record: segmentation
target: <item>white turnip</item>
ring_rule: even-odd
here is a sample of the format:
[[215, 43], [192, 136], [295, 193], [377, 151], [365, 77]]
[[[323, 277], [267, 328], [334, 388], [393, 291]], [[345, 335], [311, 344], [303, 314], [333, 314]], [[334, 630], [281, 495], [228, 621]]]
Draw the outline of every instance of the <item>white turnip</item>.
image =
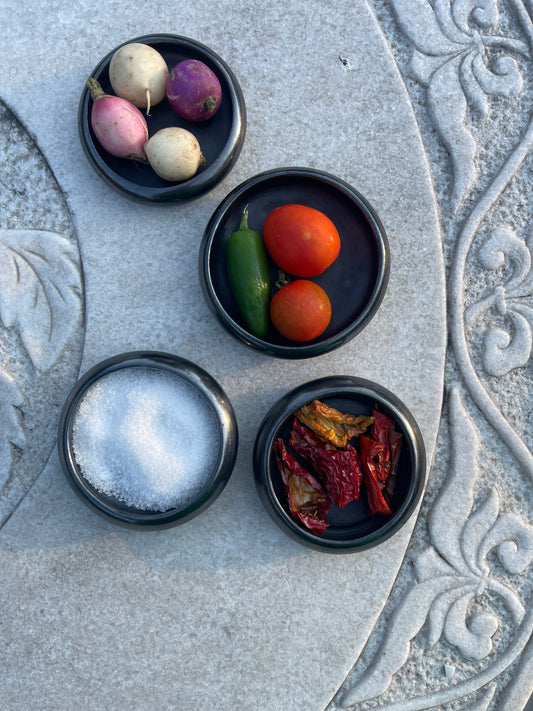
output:
[[165, 180], [173, 182], [181, 182], [194, 176], [201, 164], [205, 163], [197, 138], [191, 133], [185, 129], [173, 126], [161, 129], [154, 134], [145, 145], [145, 151], [149, 162], [154, 171]]
[[104, 149], [116, 157], [142, 161], [147, 162], [144, 146], [148, 138], [148, 130], [146, 121], [142, 113], [130, 102], [122, 98], [104, 93], [98, 81], [91, 77], [86, 83], [94, 102], [91, 111], [91, 126], [96, 137]]
[[131, 102], [139, 108], [146, 108], [146, 113], [150, 114], [150, 107], [160, 103], [166, 95], [166, 84], [169, 73], [165, 60], [159, 52], [149, 45], [138, 43], [130, 43], [121, 47], [114, 53], [109, 66], [109, 78], [114, 92], [119, 96]]
[[214, 115], [219, 109], [222, 97], [221, 85], [217, 77], [211, 69], [201, 61], [193, 59], [188, 59], [180, 62], [173, 68], [168, 77], [166, 88], [167, 97], [172, 108], [184, 119], [195, 122], [205, 121]]

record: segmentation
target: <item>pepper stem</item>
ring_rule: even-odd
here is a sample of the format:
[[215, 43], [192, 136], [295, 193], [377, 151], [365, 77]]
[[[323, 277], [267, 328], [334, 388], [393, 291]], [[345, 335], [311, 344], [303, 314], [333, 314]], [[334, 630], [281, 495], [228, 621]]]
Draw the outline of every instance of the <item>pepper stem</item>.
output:
[[249, 229], [248, 224], [248, 205], [246, 205], [243, 211], [239, 228], [239, 230], [247, 230]]

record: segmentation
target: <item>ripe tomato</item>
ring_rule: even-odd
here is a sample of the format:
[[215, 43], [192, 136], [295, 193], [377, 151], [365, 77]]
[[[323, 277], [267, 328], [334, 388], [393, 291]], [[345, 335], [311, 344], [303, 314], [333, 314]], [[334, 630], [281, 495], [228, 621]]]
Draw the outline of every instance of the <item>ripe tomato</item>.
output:
[[271, 300], [270, 307], [270, 315], [273, 326], [281, 335], [290, 340], [300, 342], [310, 341], [323, 333], [331, 320], [331, 303], [324, 289], [314, 282], [306, 279], [298, 279], [288, 284], [275, 293]]
[[334, 224], [326, 215], [314, 208], [296, 204], [288, 204], [276, 208], [267, 216], [263, 228], [263, 237], [268, 252], [278, 267], [289, 274], [306, 278], [318, 276], [335, 261], [340, 251], [340, 237]]

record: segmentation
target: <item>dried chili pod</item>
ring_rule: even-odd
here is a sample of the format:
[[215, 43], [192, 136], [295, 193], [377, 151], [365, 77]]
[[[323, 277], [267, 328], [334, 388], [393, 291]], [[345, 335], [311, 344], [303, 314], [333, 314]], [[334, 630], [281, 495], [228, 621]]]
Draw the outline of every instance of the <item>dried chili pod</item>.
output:
[[391, 462], [390, 467], [390, 472], [385, 484], [385, 487], [383, 491], [386, 499], [390, 501], [395, 490], [397, 467], [400, 454], [402, 439], [402, 434], [396, 431], [391, 431], [389, 434], [389, 440], [390, 458]]
[[341, 508], [359, 497], [360, 487], [362, 480], [361, 462], [357, 451], [349, 443], [344, 449], [337, 449], [315, 435], [313, 431], [302, 424], [298, 419], [294, 417], [289, 444], [313, 468], [323, 481], [329, 497], [334, 504]]
[[277, 463], [287, 495], [291, 515], [314, 533], [322, 535], [328, 526], [325, 519], [331, 507], [331, 502], [319, 481], [298, 462], [286, 449], [283, 441], [280, 437], [273, 445]]
[[372, 437], [383, 445], [383, 450], [380, 456], [381, 461], [383, 465], [379, 473], [381, 481], [385, 481], [390, 470], [389, 432], [391, 428], [394, 428], [394, 422], [387, 416], [375, 407], [373, 410], [374, 422], [372, 426], [371, 433]]
[[400, 450], [402, 441], [402, 434], [396, 431], [391, 431], [389, 434], [389, 443], [391, 466], [391, 475], [395, 473], [400, 454]]
[[363, 473], [371, 515], [378, 514], [383, 514], [388, 515], [392, 513], [390, 506], [386, 499], [384, 494], [385, 482], [381, 480], [379, 472], [381, 468], [384, 449], [384, 445], [370, 437], [363, 435], [360, 438], [361, 458]]
[[395, 420], [381, 412], [375, 406], [372, 412], [374, 419], [371, 432], [373, 438], [383, 445], [383, 451], [380, 456], [378, 471], [379, 478], [385, 484], [390, 476], [394, 473], [399, 456], [402, 438], [401, 434], [395, 430]]
[[320, 437], [327, 440], [336, 447], [345, 447], [348, 440], [361, 434], [373, 423], [373, 417], [365, 416], [357, 416], [341, 412], [315, 399], [310, 403], [301, 407], [295, 413], [296, 417]]

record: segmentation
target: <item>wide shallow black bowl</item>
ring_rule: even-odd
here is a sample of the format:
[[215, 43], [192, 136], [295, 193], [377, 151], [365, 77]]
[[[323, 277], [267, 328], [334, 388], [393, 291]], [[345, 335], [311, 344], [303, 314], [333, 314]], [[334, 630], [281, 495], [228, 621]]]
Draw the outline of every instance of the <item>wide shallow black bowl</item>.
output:
[[222, 91], [220, 108], [213, 117], [204, 122], [192, 122], [182, 119], [171, 107], [166, 97], [158, 104], [150, 108], [150, 116], [146, 117], [150, 136], [160, 129], [170, 126], [179, 126], [188, 130], [197, 137], [206, 162], [191, 179], [178, 183], [171, 183], [160, 178], [149, 165], [125, 159], [116, 158], [103, 149], [95, 137], [90, 124], [90, 118], [93, 102], [86, 86], [83, 90], [78, 110], [78, 125], [82, 146], [90, 162], [98, 174], [110, 185], [123, 195], [137, 201], [153, 203], [183, 203], [197, 198], [211, 190], [228, 174], [239, 157], [245, 137], [246, 125], [246, 112], [243, 94], [237, 79], [225, 61], [208, 47], [190, 38], [169, 34], [156, 34], [137, 37], [116, 47], [105, 56], [92, 71], [91, 76], [98, 80], [106, 93], [113, 94], [108, 71], [111, 58], [119, 47], [132, 42], [144, 43], [153, 47], [163, 56], [170, 70], [179, 62], [185, 59], [197, 59], [209, 66], [219, 79]]
[[[310, 168], [288, 167], [268, 171], [255, 176], [239, 185], [222, 201], [213, 214], [204, 232], [199, 255], [199, 275], [203, 292], [210, 309], [227, 331], [246, 345], [272, 356], [283, 358], [306, 358], [321, 355], [344, 344], [362, 330], [374, 316], [383, 298], [388, 281], [389, 269], [389, 248], [384, 228], [374, 209], [360, 193], [344, 181], [330, 174]], [[229, 285], [226, 262], [226, 246], [228, 238], [239, 226], [243, 211], [247, 206], [249, 216], [248, 227], [261, 233], [265, 219], [272, 210], [281, 205], [292, 203], [307, 205], [322, 211], [333, 221], [339, 233], [341, 244], [340, 255], [327, 270], [314, 279], [328, 294], [332, 307], [332, 318], [326, 331], [313, 341], [298, 343], [285, 339], [271, 326], [265, 337], [261, 339], [250, 333], [242, 322]], [[278, 268], [271, 261], [271, 280], [273, 285], [278, 277]]]
[[[228, 482], [233, 469], [238, 447], [238, 432], [233, 408], [222, 388], [207, 372], [192, 362], [168, 353], [145, 351], [119, 354], [98, 364], [81, 377], [72, 390], [64, 405], [60, 419], [58, 437], [58, 453], [66, 477], [76, 493], [87, 506], [111, 522], [127, 527], [145, 529], [160, 529], [178, 525], [198, 515], [214, 502]], [[80, 407], [91, 388], [108, 375], [124, 369], [134, 378], [149, 369], [170, 374], [197, 396], [214, 424], [213, 431], [209, 433], [209, 443], [215, 442], [218, 451], [209, 453], [209, 459], [215, 463], [211, 470], [202, 475], [202, 487], [194, 497], [179, 507], [163, 511], [155, 511], [128, 506], [119, 498], [104, 493], [89, 482], [78, 462], [73, 444], [73, 427]], [[200, 429], [197, 435], [200, 441], [204, 435]]]
[[[424, 488], [426, 462], [424, 445], [420, 431], [413, 417], [403, 403], [393, 394], [379, 385], [364, 379], [348, 376], [330, 376], [309, 382], [289, 392], [272, 407], [261, 424], [256, 438], [253, 457], [255, 481], [260, 498], [268, 513], [284, 532], [300, 543], [323, 552], [336, 553], [350, 553], [367, 549], [380, 544], [398, 531], [408, 520], [416, 508]], [[281, 437], [287, 446], [295, 410], [315, 399], [319, 400], [343, 412], [359, 415], [370, 415], [374, 406], [395, 420], [397, 429], [403, 436], [392, 503], [392, 515], [369, 515], [366, 491], [364, 483], [358, 500], [352, 501], [343, 508], [332, 506], [325, 521], [330, 524], [322, 536], [312, 532], [291, 515], [285, 490], [272, 445]], [[295, 454], [288, 446], [288, 451]], [[305, 462], [296, 455], [300, 462]]]

